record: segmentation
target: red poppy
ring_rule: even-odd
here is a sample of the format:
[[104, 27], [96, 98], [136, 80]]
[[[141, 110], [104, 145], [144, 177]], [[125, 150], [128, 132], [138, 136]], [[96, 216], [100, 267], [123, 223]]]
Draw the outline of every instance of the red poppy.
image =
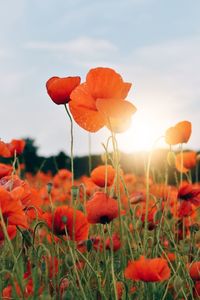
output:
[[7, 158], [11, 157], [11, 154], [7, 144], [2, 141], [0, 141], [0, 156], [5, 157], [3, 158]]
[[189, 271], [190, 277], [194, 280], [200, 280], [200, 261], [195, 261], [197, 262], [193, 262], [189, 267]]
[[70, 100], [70, 95], [73, 90], [80, 84], [80, 80], [81, 80], [79, 76], [73, 77], [65, 77], [61, 78], [56, 76], [52, 77], [46, 82], [46, 84], [47, 92], [53, 102], [59, 105], [68, 103]]
[[170, 275], [170, 269], [169, 267], [166, 259], [160, 258], [147, 259], [143, 256], [141, 256], [138, 260], [132, 261], [129, 262], [124, 274], [125, 274], [125, 278], [130, 279], [135, 281], [154, 282], [158, 282], [163, 281], [169, 279]]
[[[6, 230], [7, 228], [8, 237], [9, 235], [10, 240], [14, 239], [17, 233], [17, 230], [15, 225], [7, 225]], [[4, 234], [2, 230], [1, 229], [0, 227], [0, 244], [3, 240], [4, 242]]]
[[121, 243], [120, 238], [118, 234], [114, 233], [112, 236], [112, 247], [111, 244], [111, 239], [109, 236], [106, 240], [106, 249], [111, 250], [113, 249], [114, 252], [120, 249], [121, 247]]
[[11, 156], [14, 156], [15, 152], [17, 156], [18, 155], [22, 154], [25, 146], [25, 142], [24, 140], [20, 140], [12, 139], [14, 140], [10, 140], [12, 141], [6, 145], [8, 145], [8, 149], [10, 150]]
[[[136, 109], [131, 103], [124, 101], [132, 84], [124, 82], [121, 76], [112, 69], [99, 67], [100, 68], [91, 69], [88, 73], [86, 77], [86, 82], [80, 85], [72, 92], [71, 96], [71, 100], [69, 104], [70, 110], [77, 124], [86, 130], [91, 132], [95, 132], [102, 128], [105, 125], [109, 127], [108, 119], [114, 115], [121, 125], [127, 117], [130, 117]], [[118, 128], [113, 125], [113, 130]], [[113, 108], [113, 114], [111, 112]], [[111, 123], [113, 123], [111, 119]], [[116, 119], [115, 124], [116, 126]]]
[[110, 165], [106, 165], [108, 166], [101, 165], [103, 166], [99, 166], [94, 169], [93, 170], [91, 173], [91, 178], [94, 183], [100, 187], [104, 187], [106, 182], [106, 173], [107, 175], [107, 186], [111, 186], [113, 183], [115, 176], [115, 169]]
[[179, 200], [184, 201], [188, 201], [197, 206], [200, 205], [200, 188], [197, 188], [193, 187], [193, 185], [186, 182], [182, 184], [178, 191], [178, 195], [177, 196]]
[[[187, 217], [192, 215], [194, 212], [193, 206], [192, 205], [190, 201], [184, 201], [184, 200], [180, 202], [179, 205], [177, 213], [178, 211], [178, 217], [181, 218]], [[182, 228], [179, 229], [182, 230]]]
[[[197, 160], [197, 156], [196, 152], [192, 151], [188, 151], [186, 152], [180, 153], [176, 155], [175, 163], [176, 167], [176, 169], [180, 172], [185, 173], [187, 172], [194, 167], [195, 167]], [[183, 166], [181, 162], [181, 161], [183, 160]], [[182, 159], [181, 157], [182, 155]]]
[[67, 230], [67, 234], [69, 235], [70, 239], [73, 239], [73, 230], [74, 232], [74, 237], [75, 241], [80, 241], [85, 240], [88, 238], [89, 226], [87, 219], [83, 213], [82, 212], [71, 207], [65, 206], [59, 206], [61, 207], [57, 207], [53, 213], [44, 213], [42, 218], [45, 220], [49, 228], [52, 229], [53, 233], [59, 236], [60, 235], [66, 235], [66, 231], [64, 230]]
[[165, 140], [167, 144], [174, 145], [181, 143], [187, 143], [190, 137], [192, 128], [191, 130], [192, 125], [191, 124], [189, 121], [183, 121], [178, 123], [173, 127], [168, 128], [165, 134]]
[[199, 299], [200, 295], [200, 281], [196, 281], [198, 282], [195, 282], [194, 289], [194, 293], [193, 294], [195, 299]]
[[1, 178], [5, 176], [10, 175], [12, 173], [13, 167], [11, 165], [7, 165], [2, 163], [0, 163], [0, 178]]
[[105, 193], [101, 192], [96, 192], [92, 198], [86, 204], [87, 218], [89, 223], [94, 224], [98, 223], [105, 224], [110, 222], [114, 219], [118, 217], [119, 213], [117, 200], [108, 197]]

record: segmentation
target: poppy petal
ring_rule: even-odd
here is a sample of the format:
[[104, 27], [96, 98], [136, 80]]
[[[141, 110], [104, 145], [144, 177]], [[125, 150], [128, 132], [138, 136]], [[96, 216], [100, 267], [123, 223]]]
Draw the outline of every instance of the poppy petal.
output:
[[69, 103], [69, 107], [74, 119], [80, 127], [81, 127], [86, 130], [91, 132], [95, 132], [102, 128], [105, 124], [105, 118], [101, 112], [100, 112], [96, 109], [95, 100], [91, 95], [88, 90], [87, 83], [86, 85], [85, 83], [80, 85], [72, 92], [71, 96], [71, 100]]
[[88, 73], [86, 79], [87, 84], [89, 88], [90, 92], [94, 98], [124, 98], [127, 94], [131, 86], [129, 83], [124, 83], [121, 76], [113, 70], [114, 69], [108, 68], [99, 67], [97, 68], [91, 69]]
[[136, 107], [131, 103], [122, 99], [115, 99], [111, 98], [113, 99], [97, 99], [96, 102], [96, 106], [98, 110], [99, 111], [103, 113], [108, 117], [115, 118], [123, 118], [130, 117], [130, 116], [137, 111]]

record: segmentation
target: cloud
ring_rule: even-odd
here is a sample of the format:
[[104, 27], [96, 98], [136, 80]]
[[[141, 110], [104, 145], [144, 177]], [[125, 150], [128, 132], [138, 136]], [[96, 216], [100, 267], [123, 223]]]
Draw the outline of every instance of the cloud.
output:
[[117, 47], [110, 42], [104, 39], [93, 38], [87, 37], [78, 37], [78, 38], [71, 40], [67, 42], [39, 42], [35, 41], [29, 42], [25, 44], [25, 48], [36, 50], [51, 52], [66, 52], [75, 55], [86, 55], [90, 56], [90, 55], [98, 52], [105, 53], [110, 53], [114, 51], [117, 51]]

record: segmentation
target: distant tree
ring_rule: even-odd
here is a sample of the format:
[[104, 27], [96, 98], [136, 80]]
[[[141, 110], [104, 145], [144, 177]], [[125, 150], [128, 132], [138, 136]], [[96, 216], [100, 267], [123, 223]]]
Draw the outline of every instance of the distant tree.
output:
[[23, 153], [23, 160], [25, 164], [26, 172], [36, 173], [38, 170], [40, 162], [40, 160], [37, 154], [38, 148], [35, 144], [35, 143], [34, 139], [28, 138], [26, 138], [24, 139], [26, 143]]

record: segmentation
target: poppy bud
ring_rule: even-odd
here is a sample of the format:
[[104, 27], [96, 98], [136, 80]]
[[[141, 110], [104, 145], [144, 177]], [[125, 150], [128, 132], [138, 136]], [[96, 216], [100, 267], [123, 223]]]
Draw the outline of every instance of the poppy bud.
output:
[[47, 190], [48, 194], [50, 194], [52, 189], [52, 183], [48, 182], [50, 183], [47, 183]]

